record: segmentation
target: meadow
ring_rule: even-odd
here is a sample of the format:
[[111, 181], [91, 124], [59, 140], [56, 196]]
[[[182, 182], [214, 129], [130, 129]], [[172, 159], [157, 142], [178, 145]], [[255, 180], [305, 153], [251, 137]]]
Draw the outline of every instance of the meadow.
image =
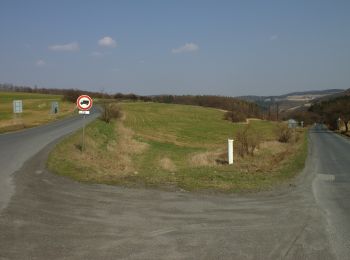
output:
[[[68, 176], [76, 180], [91, 183], [100, 183], [141, 187], [155, 187], [169, 190], [174, 190], [235, 192], [265, 190], [293, 177], [303, 168], [306, 156], [307, 144], [304, 132], [297, 133], [296, 142], [286, 143], [278, 143], [277, 136], [278, 123], [260, 120], [250, 120], [245, 123], [232, 123], [223, 119], [224, 112], [216, 109], [193, 106], [136, 102], [120, 104], [123, 114], [123, 118], [115, 122], [108, 124], [100, 120], [91, 123], [86, 130], [86, 149], [83, 153], [79, 148], [81, 141], [81, 132], [77, 132], [63, 141], [51, 152], [48, 163], [49, 169], [61, 175]], [[260, 144], [255, 150], [253, 155], [238, 156], [235, 146], [234, 165], [227, 165], [227, 138], [235, 139], [238, 131], [248, 125], [259, 138]]]
[[[58, 95], [53, 95], [33, 93], [9, 92], [0, 92], [0, 133], [32, 127], [56, 120], [69, 115], [73, 113], [76, 106], [72, 103], [62, 101], [62, 96]], [[23, 113], [19, 114], [13, 114], [13, 100], [22, 100], [23, 106]], [[59, 101], [59, 114], [51, 114], [51, 101]]]

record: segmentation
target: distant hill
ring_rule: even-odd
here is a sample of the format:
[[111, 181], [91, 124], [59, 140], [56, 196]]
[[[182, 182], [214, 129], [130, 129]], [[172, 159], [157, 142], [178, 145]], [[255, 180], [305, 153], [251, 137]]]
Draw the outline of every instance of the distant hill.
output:
[[[335, 116], [339, 119], [339, 109], [345, 109], [341, 114], [347, 109], [348, 112], [349, 108], [348, 103], [350, 100], [350, 89], [346, 90], [343, 90], [337, 93], [336, 90], [317, 92], [305, 92], [300, 95], [300, 93], [293, 93], [285, 95], [285, 99], [270, 105], [267, 109], [265, 113], [272, 114], [272, 119], [274, 119], [273, 115], [277, 113], [280, 119], [285, 120], [292, 118], [298, 121], [304, 121], [305, 124], [311, 124], [315, 122], [323, 122], [327, 121], [327, 124], [334, 128], [335, 127], [334, 122], [336, 122], [333, 117]], [[328, 107], [333, 109], [331, 113], [326, 113], [318, 108], [324, 108]], [[295, 101], [295, 97], [299, 97], [299, 102]], [[294, 101], [292, 102], [292, 98]], [[277, 112], [278, 107], [278, 113]]]
[[278, 103], [279, 111], [282, 112], [290, 110], [297, 109], [301, 107], [310, 107], [313, 102], [317, 100], [324, 99], [335, 96], [339, 96], [344, 95], [345, 91], [350, 91], [342, 89], [328, 89], [326, 90], [318, 90], [298, 92], [294, 92], [277, 96], [255, 96], [253, 95], [236, 97], [239, 99], [256, 103], [257, 104], [264, 109], [269, 109], [269, 107], [274, 106]]

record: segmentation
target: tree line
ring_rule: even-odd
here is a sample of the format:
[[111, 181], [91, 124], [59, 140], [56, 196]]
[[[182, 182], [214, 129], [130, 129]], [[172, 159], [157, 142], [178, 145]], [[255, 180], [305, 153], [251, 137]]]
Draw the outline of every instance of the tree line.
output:
[[345, 95], [319, 101], [313, 104], [306, 110], [297, 110], [287, 114], [283, 117], [293, 118], [298, 121], [304, 121], [304, 125], [311, 124], [317, 122], [326, 124], [331, 130], [339, 129], [340, 124], [344, 124], [347, 133], [349, 131], [350, 111], [350, 92], [344, 94]]
[[350, 96], [344, 95], [345, 96], [338, 97], [328, 100], [320, 102], [314, 104], [310, 107], [309, 112], [316, 113], [324, 123], [326, 123], [330, 128], [335, 129], [339, 128], [339, 124], [342, 123], [345, 125], [346, 133], [349, 129], [350, 113]]
[[84, 94], [90, 95], [91, 97], [96, 98], [123, 100], [164, 103], [173, 104], [191, 105], [215, 108], [220, 109], [225, 111], [225, 115], [224, 118], [233, 122], [245, 121], [249, 117], [262, 118], [262, 113], [260, 107], [255, 103], [226, 96], [204, 95], [161, 95], [145, 96], [137, 95], [132, 93], [126, 94], [121, 93], [111, 94], [100, 92], [85, 91], [77, 89], [40, 88], [36, 87], [18, 86], [11, 84], [0, 84], [0, 91], [21, 92], [51, 94], [62, 95], [64, 100], [75, 102], [79, 95]]
[[233, 122], [238, 122], [245, 121], [249, 117], [261, 118], [261, 111], [258, 105], [254, 103], [242, 100], [232, 97], [223, 96], [205, 95], [195, 95], [197, 96], [189, 95], [160, 95], [158, 96], [152, 96], [151, 98], [153, 102], [167, 103], [187, 105], [193, 105], [220, 109], [225, 111], [225, 115], [224, 118]]

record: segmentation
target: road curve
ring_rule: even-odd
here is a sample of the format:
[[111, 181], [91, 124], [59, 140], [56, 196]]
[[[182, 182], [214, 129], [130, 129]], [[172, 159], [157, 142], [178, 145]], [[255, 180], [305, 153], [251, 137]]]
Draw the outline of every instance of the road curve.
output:
[[[12, 182], [13, 173], [21, 168], [24, 162], [36, 154], [46, 146], [53, 141], [82, 127], [83, 121], [81, 116], [74, 116], [68, 118], [41, 126], [33, 128], [12, 133], [0, 134], [0, 211], [5, 208], [13, 193], [14, 189]], [[98, 112], [96, 110], [92, 110], [92, 114], [86, 117], [86, 123], [92, 120], [98, 116]]]
[[253, 195], [216, 195], [194, 194], [183, 192], [167, 192], [156, 190], [132, 189], [102, 185], [91, 185], [81, 184], [52, 174], [44, 168], [48, 153], [55, 143], [47, 146], [27, 161], [14, 175], [13, 181], [15, 192], [0, 217], [0, 259], [336, 259], [332, 234], [332, 228], [327, 211], [319, 207], [321, 199], [315, 200], [315, 176], [319, 176], [316, 161], [324, 158], [318, 158], [316, 141], [324, 142], [324, 137], [313, 131], [310, 135], [310, 144], [309, 155], [305, 169], [296, 182], [284, 191]]

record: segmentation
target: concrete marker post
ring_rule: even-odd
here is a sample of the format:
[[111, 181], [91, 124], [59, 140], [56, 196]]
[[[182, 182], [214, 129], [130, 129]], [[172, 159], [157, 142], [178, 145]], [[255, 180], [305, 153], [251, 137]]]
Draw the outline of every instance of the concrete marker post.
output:
[[233, 163], [233, 141], [235, 140], [231, 139], [228, 139], [228, 161], [229, 165], [232, 165]]

